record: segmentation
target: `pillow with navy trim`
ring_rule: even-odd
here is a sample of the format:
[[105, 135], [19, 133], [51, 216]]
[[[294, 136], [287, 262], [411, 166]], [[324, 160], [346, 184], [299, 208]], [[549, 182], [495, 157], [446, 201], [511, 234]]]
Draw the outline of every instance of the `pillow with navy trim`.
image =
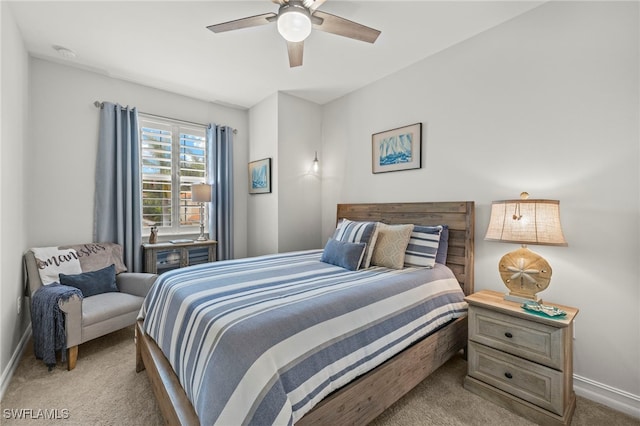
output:
[[358, 270], [364, 256], [366, 245], [365, 243], [353, 243], [340, 241], [330, 238], [327, 243], [323, 251], [321, 258], [322, 262], [331, 264], [353, 271]]
[[88, 297], [99, 294], [110, 292], [117, 292], [119, 291], [116, 284], [116, 269], [114, 264], [96, 271], [87, 272], [73, 275], [59, 274], [60, 284], [79, 288], [84, 297]]
[[404, 262], [405, 266], [411, 266], [432, 268], [435, 264], [441, 235], [443, 227], [439, 225], [437, 226], [415, 226], [411, 234], [405, 254]]
[[377, 222], [362, 222], [352, 221], [348, 219], [343, 219], [338, 225], [332, 238], [336, 240], [346, 242], [365, 243], [366, 245], [364, 256], [361, 263], [360, 268], [368, 268], [370, 265], [373, 252], [377, 238]]
[[447, 256], [448, 252], [448, 248], [449, 230], [448, 225], [442, 225], [442, 230], [440, 234], [440, 238], [439, 242], [438, 249], [436, 256], [436, 262], [441, 264], [446, 265]]

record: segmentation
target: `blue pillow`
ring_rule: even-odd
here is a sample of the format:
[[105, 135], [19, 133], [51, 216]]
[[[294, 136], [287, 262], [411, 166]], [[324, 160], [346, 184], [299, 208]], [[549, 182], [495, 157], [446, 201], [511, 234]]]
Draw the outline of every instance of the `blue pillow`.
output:
[[405, 266], [424, 267], [432, 268], [435, 264], [441, 235], [443, 228], [442, 226], [415, 226], [411, 235], [408, 245], [406, 249], [404, 262]]
[[442, 228], [440, 234], [439, 242], [435, 259], [435, 262], [441, 264], [446, 265], [447, 256], [448, 252], [448, 248], [449, 230], [448, 225], [428, 226], [423, 226], [417, 225], [413, 228], [418, 232], [425, 232], [433, 234], [437, 234], [439, 232], [439, 228]]
[[331, 264], [353, 271], [358, 270], [364, 256], [366, 245], [365, 243], [360, 243], [344, 242], [330, 238], [325, 247], [321, 259], [322, 262]]
[[360, 267], [363, 268], [369, 268], [373, 252], [377, 237], [377, 223], [375, 222], [352, 221], [348, 219], [343, 219], [338, 225], [333, 235], [333, 239], [344, 242], [361, 243], [366, 243], [365, 252]]
[[84, 297], [88, 297], [99, 294], [110, 292], [119, 292], [116, 283], [115, 265], [113, 264], [105, 268], [95, 271], [72, 275], [59, 274], [60, 284], [79, 288]]
[[445, 265], [446, 263], [448, 251], [448, 246], [449, 230], [448, 225], [442, 225], [442, 230], [440, 234], [440, 239], [435, 261], [438, 263]]

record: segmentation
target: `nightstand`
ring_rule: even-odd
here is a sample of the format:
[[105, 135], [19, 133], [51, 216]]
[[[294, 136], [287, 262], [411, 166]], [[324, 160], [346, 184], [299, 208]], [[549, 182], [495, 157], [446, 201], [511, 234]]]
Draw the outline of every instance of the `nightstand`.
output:
[[145, 272], [160, 274], [167, 271], [192, 265], [203, 263], [212, 262], [216, 260], [216, 249], [217, 241], [213, 240], [206, 240], [204, 241], [182, 242], [173, 243], [167, 242], [152, 244], [147, 243], [142, 245], [144, 250], [144, 266]]
[[557, 307], [568, 313], [564, 317], [557, 319], [539, 316], [524, 310], [520, 303], [505, 301], [503, 292], [481, 291], [464, 298], [469, 303], [468, 336], [468, 373], [463, 384], [466, 389], [539, 424], [546, 425], [569, 425], [577, 402], [573, 388], [572, 344], [574, 319], [578, 312], [576, 308], [546, 303]]

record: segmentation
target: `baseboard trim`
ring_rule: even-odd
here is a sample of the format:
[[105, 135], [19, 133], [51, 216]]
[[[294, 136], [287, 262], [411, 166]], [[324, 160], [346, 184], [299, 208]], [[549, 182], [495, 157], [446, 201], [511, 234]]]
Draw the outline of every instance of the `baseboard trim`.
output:
[[615, 388], [578, 375], [574, 375], [574, 390], [576, 394], [585, 398], [605, 405], [613, 409], [624, 413], [636, 418], [640, 418], [640, 396]]
[[25, 330], [6, 368], [2, 373], [0, 380], [0, 400], [4, 398], [5, 392], [18, 366], [27, 344], [31, 336], [32, 332], [31, 325], [29, 325]]

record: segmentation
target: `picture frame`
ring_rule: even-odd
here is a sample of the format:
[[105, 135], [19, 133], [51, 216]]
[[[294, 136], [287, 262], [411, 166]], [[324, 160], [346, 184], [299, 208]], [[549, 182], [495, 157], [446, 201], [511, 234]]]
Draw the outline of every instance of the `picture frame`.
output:
[[396, 171], [415, 169], [420, 169], [422, 166], [422, 155], [421, 151], [422, 139], [422, 123], [416, 123], [410, 125], [373, 134], [372, 137], [372, 172], [375, 174]]
[[253, 161], [248, 164], [249, 182], [249, 194], [259, 194], [270, 193], [272, 192], [271, 183], [271, 158], [267, 158]]

